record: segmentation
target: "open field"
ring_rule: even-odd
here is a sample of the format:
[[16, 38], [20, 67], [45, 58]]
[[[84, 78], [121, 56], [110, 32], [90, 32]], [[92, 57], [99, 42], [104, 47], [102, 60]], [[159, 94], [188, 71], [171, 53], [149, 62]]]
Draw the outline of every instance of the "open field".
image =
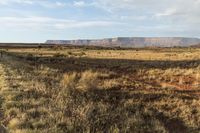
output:
[[48, 48], [1, 48], [2, 54], [0, 58], [0, 112], [1, 124], [0, 131], [19, 133], [42, 133], [89, 132], [93, 133], [99, 132], [122, 133], [126, 132], [145, 133], [200, 133], [200, 48], [157, 48], [135, 49], [120, 49], [85, 47], [62, 47], [61, 46]]

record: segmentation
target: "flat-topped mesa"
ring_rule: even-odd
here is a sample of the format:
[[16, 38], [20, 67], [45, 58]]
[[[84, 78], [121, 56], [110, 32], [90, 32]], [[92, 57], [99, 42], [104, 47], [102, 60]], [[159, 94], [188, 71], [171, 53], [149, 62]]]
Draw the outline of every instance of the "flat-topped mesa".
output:
[[96, 40], [92, 39], [91, 40], [87, 39], [80, 40], [82, 39], [76, 40], [47, 40], [46, 43], [49, 44], [64, 44], [81, 45], [85, 45], [102, 46], [111, 47], [115, 46], [126, 47], [176, 47], [174, 46], [181, 47], [187, 47], [198, 44], [200, 43], [200, 39], [198, 38], [194, 38], [176, 37], [119, 37], [115, 38], [97, 39]]

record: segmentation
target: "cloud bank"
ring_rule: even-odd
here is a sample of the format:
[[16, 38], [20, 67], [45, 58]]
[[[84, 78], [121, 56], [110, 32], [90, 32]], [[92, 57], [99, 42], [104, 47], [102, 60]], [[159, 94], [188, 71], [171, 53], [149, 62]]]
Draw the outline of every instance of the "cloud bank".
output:
[[[12, 32], [12, 30], [18, 30], [16, 31], [25, 30], [30, 32], [40, 30], [42, 30], [47, 32], [56, 30], [63, 34], [67, 34], [71, 37], [79, 38], [86, 37], [90, 38], [91, 35], [97, 38], [104, 36], [177, 36], [200, 37], [200, 28], [198, 28], [200, 24], [200, 0], [69, 0], [6, 0], [0, 0], [0, 24], [4, 26], [0, 27], [0, 31], [5, 30]], [[82, 29], [86, 31], [79, 34], [76, 32], [78, 29]]]

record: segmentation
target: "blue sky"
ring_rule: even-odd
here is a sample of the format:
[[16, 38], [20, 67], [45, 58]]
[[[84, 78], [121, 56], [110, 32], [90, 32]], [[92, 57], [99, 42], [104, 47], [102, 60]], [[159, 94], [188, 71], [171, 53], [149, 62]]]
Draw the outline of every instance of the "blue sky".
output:
[[136, 37], [141, 36], [145, 37], [166, 36], [200, 37], [200, 0], [0, 0], [0, 42], [43, 42], [49, 39], [93, 39], [115, 37], [121, 36]]

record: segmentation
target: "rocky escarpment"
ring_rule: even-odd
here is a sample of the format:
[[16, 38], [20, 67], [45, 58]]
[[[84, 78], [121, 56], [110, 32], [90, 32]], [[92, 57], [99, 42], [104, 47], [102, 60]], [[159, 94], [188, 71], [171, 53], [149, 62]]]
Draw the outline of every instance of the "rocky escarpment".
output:
[[119, 37], [117, 38], [100, 39], [96, 40], [47, 40], [46, 43], [49, 44], [63, 44], [82, 45], [87, 45], [102, 46], [106, 46], [111, 47], [111, 46], [130, 47], [173, 47], [177, 46], [184, 47], [191, 46], [200, 43], [200, 39], [196, 38], [192, 38], [174, 37]]

